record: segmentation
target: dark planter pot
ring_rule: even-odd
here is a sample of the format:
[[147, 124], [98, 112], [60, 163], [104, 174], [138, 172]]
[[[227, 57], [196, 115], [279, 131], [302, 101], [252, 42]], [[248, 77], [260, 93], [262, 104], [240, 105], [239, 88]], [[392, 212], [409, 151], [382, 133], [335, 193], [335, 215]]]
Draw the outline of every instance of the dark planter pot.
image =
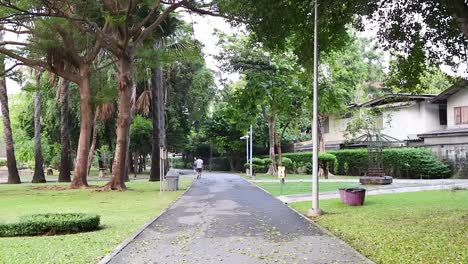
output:
[[360, 188], [340, 188], [339, 190], [341, 201], [346, 204], [352, 206], [361, 206], [364, 204], [365, 196], [366, 189]]

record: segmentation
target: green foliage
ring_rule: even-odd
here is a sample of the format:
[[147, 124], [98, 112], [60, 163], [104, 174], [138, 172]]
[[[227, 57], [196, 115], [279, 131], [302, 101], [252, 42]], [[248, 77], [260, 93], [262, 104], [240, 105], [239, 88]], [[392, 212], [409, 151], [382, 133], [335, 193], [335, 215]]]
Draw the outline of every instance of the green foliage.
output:
[[272, 162], [273, 161], [269, 158], [263, 158], [262, 161], [265, 166], [269, 166]]
[[27, 236], [51, 234], [63, 234], [83, 232], [97, 230], [99, 227], [100, 217], [96, 215], [91, 215], [79, 213], [67, 213], [65, 214], [37, 214], [20, 217], [17, 223], [0, 224], [0, 237], [21, 236]]
[[208, 169], [209, 168], [211, 167], [211, 170], [214, 171], [230, 171], [231, 167], [230, 169], [229, 159], [226, 157], [213, 157], [210, 161]]
[[286, 166], [286, 169], [290, 170], [294, 168], [294, 166], [293, 162], [290, 158], [284, 157], [282, 159], [282, 164], [285, 168]]
[[137, 115], [133, 120], [130, 129], [130, 150], [141, 155], [146, 155], [151, 153], [152, 147], [151, 143], [152, 139], [152, 121], [144, 117]]
[[185, 160], [181, 157], [176, 157], [178, 158], [173, 158], [172, 161], [172, 167], [178, 169], [187, 169]]
[[[450, 176], [450, 170], [448, 166], [442, 162], [438, 160], [427, 150], [419, 148], [399, 148], [397, 149], [384, 149], [383, 154], [383, 165], [387, 174], [396, 178], [427, 178], [431, 179], [436, 178], [446, 178]], [[337, 174], [345, 175], [362, 175], [367, 171], [368, 165], [368, 151], [365, 149], [349, 149], [345, 150], [329, 151], [331, 154], [335, 155], [338, 161]]]

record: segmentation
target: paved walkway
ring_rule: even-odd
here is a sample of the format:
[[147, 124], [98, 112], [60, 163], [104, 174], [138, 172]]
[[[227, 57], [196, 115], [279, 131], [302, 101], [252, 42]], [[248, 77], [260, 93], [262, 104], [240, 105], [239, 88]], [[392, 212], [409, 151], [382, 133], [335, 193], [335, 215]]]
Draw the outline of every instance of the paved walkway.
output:
[[215, 173], [206, 175], [201, 179], [196, 181], [190, 190], [167, 211], [110, 260], [111, 263], [236, 263], [372, 263], [342, 241], [332, 237], [316, 225], [304, 219], [281, 202], [238, 176], [229, 174]]
[[[426, 183], [422, 183], [418, 186], [400, 186], [384, 185], [378, 189], [368, 189], [367, 185], [362, 188], [367, 188], [366, 195], [376, 195], [396, 193], [417, 192], [421, 191], [438, 190], [446, 190], [454, 188], [468, 188], [468, 180], [433, 180], [438, 182]], [[279, 196], [278, 199], [285, 203], [301, 202], [308, 201], [312, 201], [312, 197], [311, 194], [298, 194], [292, 195]], [[336, 191], [332, 192], [323, 192], [319, 194], [320, 200], [328, 199], [332, 199], [339, 198], [339, 192]], [[375, 188], [375, 186], [370, 187]]]

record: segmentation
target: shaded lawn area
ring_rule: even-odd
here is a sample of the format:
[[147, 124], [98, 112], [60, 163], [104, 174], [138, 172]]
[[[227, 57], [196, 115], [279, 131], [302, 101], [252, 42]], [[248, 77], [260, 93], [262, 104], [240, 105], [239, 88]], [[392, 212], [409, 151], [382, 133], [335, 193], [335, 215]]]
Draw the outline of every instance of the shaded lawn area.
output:
[[[15, 222], [19, 216], [38, 213], [57, 213], [76, 212], [96, 214], [101, 215], [101, 225], [105, 228], [94, 232], [66, 235], [52, 236], [0, 238], [0, 263], [95, 263], [144, 224], [157, 215], [179, 196], [190, 185], [191, 179], [181, 179], [179, 184], [182, 191], [159, 193], [159, 182], [135, 181], [127, 183], [128, 191], [124, 192], [98, 192], [91, 190], [32, 190], [31, 187], [42, 186], [65, 185], [63, 184], [42, 184], [0, 185], [0, 222]], [[91, 182], [90, 184], [97, 184], [102, 185], [106, 182]]]
[[[468, 190], [463, 191], [431, 191], [411, 193], [391, 194], [366, 197], [365, 206], [359, 207], [346, 206], [336, 199], [321, 201], [321, 208], [327, 213], [317, 219], [318, 223], [348, 243], [364, 255], [377, 263], [468, 263]], [[305, 214], [310, 206], [310, 202], [291, 203], [290, 205]]]
[[[283, 187], [283, 195], [300, 194], [311, 194], [311, 190], [312, 186], [311, 182], [288, 182], [286, 179], [286, 183]], [[363, 187], [358, 183], [336, 182], [319, 182], [319, 192], [336, 191], [341, 188]], [[256, 182], [255, 184], [266, 190], [274, 196], [280, 196], [280, 183], [278, 179], [278, 182]]]

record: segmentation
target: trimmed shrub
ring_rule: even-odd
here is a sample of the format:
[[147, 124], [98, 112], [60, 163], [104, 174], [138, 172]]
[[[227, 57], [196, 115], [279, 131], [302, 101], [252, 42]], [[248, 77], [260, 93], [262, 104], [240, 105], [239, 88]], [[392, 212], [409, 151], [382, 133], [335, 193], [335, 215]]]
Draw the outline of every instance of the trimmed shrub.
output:
[[270, 164], [271, 166], [272, 160], [269, 158], [264, 158], [263, 161], [263, 163], [267, 168]]
[[293, 169], [293, 161], [290, 159], [286, 157], [283, 157], [282, 160], [282, 165], [288, 169]]
[[64, 234], [83, 232], [96, 230], [99, 228], [100, 218], [98, 215], [93, 215], [77, 213], [68, 213], [64, 214], [39, 214], [24, 216], [19, 218], [19, 223], [0, 224], [0, 237], [25, 236], [45, 235]]
[[[383, 149], [383, 166], [387, 174], [396, 178], [427, 178], [431, 179], [438, 178], [446, 178], [450, 176], [450, 171], [449, 167], [441, 161], [435, 158], [428, 150], [420, 148], [395, 148], [391, 149]], [[369, 160], [367, 149], [348, 149], [344, 150], [330, 151], [329, 153], [334, 154], [338, 161], [337, 174], [346, 175], [364, 175], [368, 168]]]
[[[293, 162], [289, 170], [295, 170], [299, 168], [304, 167], [307, 173], [311, 173], [312, 152], [296, 152], [294, 153], [282, 153], [283, 161], [285, 157], [289, 159]], [[332, 172], [335, 172], [335, 168], [338, 165], [336, 157], [332, 154], [328, 153], [319, 153], [319, 158], [318, 156], [319, 164], [322, 168], [326, 168]]]

